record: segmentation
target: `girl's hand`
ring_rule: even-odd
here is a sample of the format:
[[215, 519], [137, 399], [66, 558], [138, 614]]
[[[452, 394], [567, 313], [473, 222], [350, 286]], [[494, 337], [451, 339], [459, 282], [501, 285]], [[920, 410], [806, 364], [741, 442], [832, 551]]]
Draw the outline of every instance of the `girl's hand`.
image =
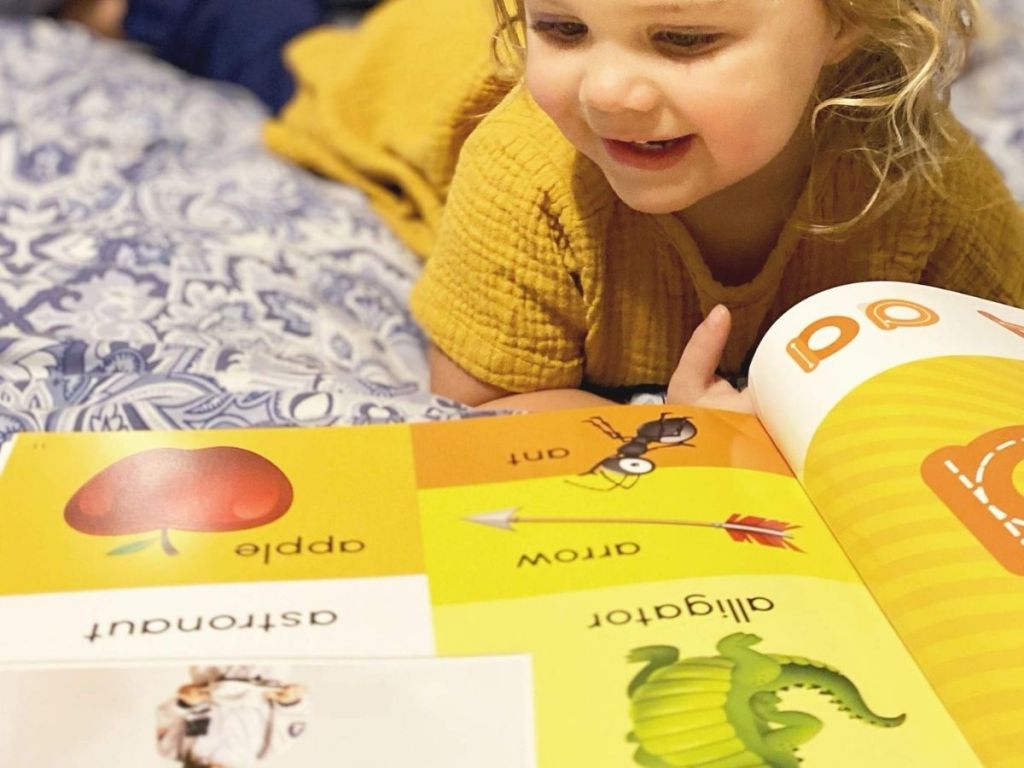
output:
[[727, 381], [716, 374], [731, 328], [731, 315], [724, 305], [717, 305], [693, 333], [682, 354], [678, 365], [668, 385], [666, 399], [668, 404], [687, 404], [750, 413], [754, 412], [753, 402], [748, 390], [738, 391]]

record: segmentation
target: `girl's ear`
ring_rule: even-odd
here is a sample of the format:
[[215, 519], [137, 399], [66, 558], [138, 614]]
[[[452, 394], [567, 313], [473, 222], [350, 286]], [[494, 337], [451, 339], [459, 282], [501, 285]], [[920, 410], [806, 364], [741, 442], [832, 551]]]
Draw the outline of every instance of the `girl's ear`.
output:
[[865, 37], [866, 31], [861, 27], [842, 22], [836, 22], [836, 32], [830, 54], [826, 62], [829, 66], [840, 63], [856, 50]]

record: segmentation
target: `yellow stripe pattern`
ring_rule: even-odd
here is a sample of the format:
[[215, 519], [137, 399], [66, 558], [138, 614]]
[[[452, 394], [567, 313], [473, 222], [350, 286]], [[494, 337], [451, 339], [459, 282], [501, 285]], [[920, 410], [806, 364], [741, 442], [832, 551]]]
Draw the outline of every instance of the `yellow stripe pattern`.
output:
[[[853, 390], [825, 419], [809, 446], [804, 479], [808, 492], [887, 615], [986, 766], [1005, 768], [1024, 767], [1024, 579], [1003, 567], [922, 480], [920, 466], [928, 455], [946, 446], [963, 445], [993, 429], [1024, 423], [1024, 362], [984, 357], [946, 357], [915, 362], [884, 373]], [[1021, 466], [1012, 471], [1016, 491], [1024, 494]]]

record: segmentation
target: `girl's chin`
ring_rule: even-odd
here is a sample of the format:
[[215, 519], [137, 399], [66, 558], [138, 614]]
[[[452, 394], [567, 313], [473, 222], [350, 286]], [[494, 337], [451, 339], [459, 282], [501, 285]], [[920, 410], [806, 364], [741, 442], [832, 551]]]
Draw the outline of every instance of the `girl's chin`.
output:
[[663, 195], [651, 194], [650, 190], [639, 192], [632, 190], [619, 190], [612, 185], [617, 196], [626, 206], [640, 213], [656, 215], [676, 213], [685, 209], [698, 202], [702, 198], [693, 196], [681, 196], [677, 193]]
[[623, 178], [609, 169], [601, 167], [605, 178], [615, 195], [628, 207], [638, 212], [648, 214], [668, 214], [684, 210], [708, 196], [697, 190], [684, 188], [683, 184], [673, 183], [668, 179], [656, 179], [657, 174], [653, 174], [649, 183], [637, 178]]

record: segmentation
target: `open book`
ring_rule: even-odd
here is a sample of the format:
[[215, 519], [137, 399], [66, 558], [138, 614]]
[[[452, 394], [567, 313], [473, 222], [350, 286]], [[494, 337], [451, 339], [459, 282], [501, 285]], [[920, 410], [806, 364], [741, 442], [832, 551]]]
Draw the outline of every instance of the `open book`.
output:
[[50, 766], [211, 764], [238, 765], [625, 768], [774, 766], [1021, 766], [1024, 745], [1024, 311], [917, 285], [866, 283], [829, 290], [792, 309], [770, 329], [755, 355], [750, 377], [759, 417], [687, 407], [635, 406], [435, 423], [351, 428], [17, 436], [0, 477], [0, 765]]

